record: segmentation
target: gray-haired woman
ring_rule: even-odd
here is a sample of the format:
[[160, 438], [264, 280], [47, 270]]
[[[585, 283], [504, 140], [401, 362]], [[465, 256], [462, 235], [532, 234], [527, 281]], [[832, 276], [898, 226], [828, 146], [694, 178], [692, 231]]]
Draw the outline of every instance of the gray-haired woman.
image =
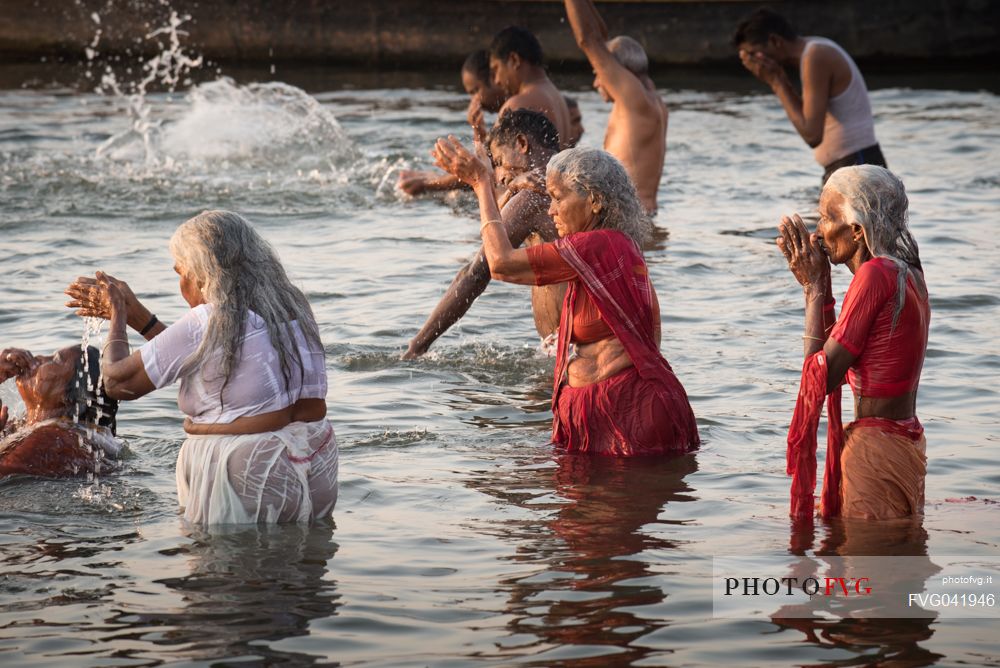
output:
[[[777, 242], [804, 291], [806, 305], [804, 341], [805, 360], [800, 391], [788, 439], [788, 470], [792, 475], [792, 516], [811, 517], [814, 511], [816, 428], [824, 398], [830, 395], [827, 463], [823, 491], [822, 515], [883, 519], [923, 513], [926, 466], [924, 430], [916, 416], [916, 396], [928, 339], [930, 307], [917, 245], [907, 227], [908, 200], [902, 182], [884, 167], [866, 165], [841, 168], [832, 175], [822, 191], [819, 205], [820, 221], [815, 234], [810, 235], [798, 215], [781, 220]], [[854, 275], [837, 320], [830, 283], [830, 264], [845, 264]], [[846, 373], [855, 395], [855, 422], [840, 432], [840, 388]]]
[[573, 451], [612, 455], [637, 455], [685, 452], [699, 444], [697, 427], [684, 389], [659, 351], [660, 333], [659, 307], [639, 245], [651, 231], [651, 220], [644, 214], [634, 186], [621, 164], [605, 151], [582, 148], [569, 149], [552, 157], [547, 167], [546, 188], [551, 198], [549, 213], [561, 239], [523, 249], [513, 248], [500, 222], [490, 167], [484, 160], [472, 154], [453, 138], [439, 140], [434, 152], [438, 165], [472, 186], [479, 200], [484, 249], [493, 278], [526, 285], [569, 283], [562, 307], [552, 405], [554, 415], [553, 441]]
[[[80, 278], [66, 289], [79, 315], [109, 318], [110, 330], [104, 350], [103, 377], [108, 396], [122, 400], [134, 400], [180, 379], [178, 405], [187, 416], [183, 427], [188, 434], [177, 462], [178, 497], [186, 519], [199, 523], [309, 522], [329, 517], [337, 498], [338, 451], [333, 429], [325, 417], [327, 384], [323, 345], [310, 307], [303, 293], [290, 282], [274, 250], [241, 215], [224, 211], [206, 211], [182, 224], [169, 241], [182, 294], [192, 310], [171, 327], [164, 326], [136, 298], [127, 284], [98, 271], [96, 279]], [[129, 354], [126, 324], [149, 340], [141, 349]]]

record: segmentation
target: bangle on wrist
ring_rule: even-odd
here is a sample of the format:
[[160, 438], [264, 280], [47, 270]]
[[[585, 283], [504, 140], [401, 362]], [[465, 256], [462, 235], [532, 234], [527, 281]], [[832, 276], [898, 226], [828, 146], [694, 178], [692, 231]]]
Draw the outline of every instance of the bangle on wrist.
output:
[[819, 337], [808, 335], [803, 335], [802, 338], [804, 340], [812, 340], [821, 342], [825, 342], [827, 340], [826, 339]]
[[499, 219], [491, 219], [482, 223], [480, 228], [481, 234], [485, 229], [486, 227], [492, 224], [501, 224], [502, 226], [502, 221]]
[[139, 331], [140, 335], [144, 336], [159, 322], [157, 317], [154, 313], [144, 327]]
[[112, 344], [120, 342], [125, 343], [128, 348], [128, 342], [127, 338], [109, 338], [103, 346], [101, 350], [102, 356], [105, 352]]

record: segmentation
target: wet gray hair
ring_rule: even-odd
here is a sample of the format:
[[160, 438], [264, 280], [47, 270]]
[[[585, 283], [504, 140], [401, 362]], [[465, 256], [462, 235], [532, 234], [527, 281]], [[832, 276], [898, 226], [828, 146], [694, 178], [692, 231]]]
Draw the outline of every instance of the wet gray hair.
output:
[[634, 39], [628, 36], [617, 36], [610, 40], [606, 44], [610, 52], [621, 65], [637, 76], [647, 75], [649, 64], [648, 57], [643, 47]]
[[169, 246], [177, 265], [198, 282], [205, 299], [213, 308], [201, 346], [185, 363], [182, 373], [195, 369], [209, 359], [218, 356], [225, 387], [240, 358], [248, 312], [252, 311], [263, 319], [272, 345], [277, 352], [286, 384], [290, 383], [293, 361], [303, 374], [304, 367], [291, 323], [297, 322], [307, 342], [318, 348], [322, 348], [318, 327], [308, 302], [302, 291], [291, 283], [275, 251], [241, 215], [227, 211], [205, 211], [182, 224], [172, 236]]
[[910, 266], [923, 273], [917, 243], [908, 229], [908, 199], [902, 181], [887, 169], [872, 164], [846, 167], [836, 170], [824, 186], [841, 194], [844, 199], [842, 213], [848, 224], [857, 224], [862, 227], [867, 248], [873, 257], [883, 257], [893, 262], [898, 268], [897, 298], [891, 327], [896, 325], [905, 302], [906, 278]]
[[634, 184], [622, 164], [609, 153], [598, 149], [579, 147], [557, 153], [548, 161], [547, 174], [558, 173], [582, 195], [592, 195], [601, 206], [596, 229], [614, 229], [623, 232], [641, 246], [652, 234], [652, 221], [640, 202]]

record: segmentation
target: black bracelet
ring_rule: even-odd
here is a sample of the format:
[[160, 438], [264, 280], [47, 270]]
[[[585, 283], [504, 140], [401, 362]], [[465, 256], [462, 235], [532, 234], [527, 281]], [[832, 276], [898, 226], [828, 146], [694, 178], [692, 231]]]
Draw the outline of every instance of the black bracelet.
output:
[[139, 332], [141, 336], [144, 336], [159, 322], [156, 315], [152, 315], [150, 319], [146, 325]]

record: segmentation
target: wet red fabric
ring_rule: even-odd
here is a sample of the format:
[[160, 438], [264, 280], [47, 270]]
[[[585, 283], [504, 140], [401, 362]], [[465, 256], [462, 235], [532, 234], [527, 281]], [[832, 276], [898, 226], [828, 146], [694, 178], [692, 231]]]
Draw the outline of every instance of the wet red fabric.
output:
[[830, 335], [856, 357], [847, 377], [855, 393], [866, 396], [896, 396], [917, 390], [927, 345], [930, 316], [929, 298], [918, 291], [911, 275], [907, 277], [904, 305], [895, 328], [891, 326], [896, 302], [898, 268], [892, 261], [881, 257], [872, 259], [860, 265], [848, 289], [838, 321]]
[[95, 471], [95, 460], [90, 448], [82, 444], [78, 434], [57, 425], [44, 425], [33, 429], [25, 429], [23, 436], [14, 436], [0, 453], [0, 476], [20, 474], [48, 477], [70, 477]]
[[[527, 247], [528, 258], [536, 278], [536, 285], [548, 285], [576, 280], [577, 275], [573, 268], [564, 260], [554, 245], [548, 243]], [[572, 327], [573, 334], [570, 342], [583, 344], [591, 343], [613, 337], [614, 333], [601, 316], [600, 312], [587, 293], [578, 294], [574, 305]]]
[[841, 415], [841, 390], [839, 386], [827, 396], [827, 366], [825, 354], [822, 350], [805, 359], [795, 408], [787, 439], [786, 464], [786, 473], [792, 476], [790, 514], [793, 518], [811, 518], [815, 512], [817, 430], [824, 400], [827, 399], [827, 451], [820, 512], [823, 517], [833, 517], [840, 514], [841, 454], [843, 448], [844, 436]]
[[[612, 230], [597, 230], [570, 235], [553, 242], [559, 254], [576, 273], [576, 279], [570, 282], [562, 309], [553, 392], [553, 441], [573, 450], [622, 455], [628, 455], [688, 451], [699, 444], [697, 426], [684, 389], [659, 351], [654, 332], [653, 297], [646, 266], [638, 246], [623, 233]], [[563, 382], [569, 363], [568, 354], [572, 337], [574, 305], [579, 294], [586, 294], [593, 302], [633, 362], [634, 367], [601, 382], [580, 388], [571, 388]]]
[[676, 379], [666, 388], [659, 380], [643, 379], [634, 365], [603, 381], [582, 387], [563, 386], [559, 392], [557, 406], [553, 409], [555, 420], [553, 440], [566, 447], [568, 451], [606, 455], [629, 456], [655, 455], [684, 452], [698, 443], [694, 422], [674, 417], [690, 415], [691, 410], [682, 386]]

